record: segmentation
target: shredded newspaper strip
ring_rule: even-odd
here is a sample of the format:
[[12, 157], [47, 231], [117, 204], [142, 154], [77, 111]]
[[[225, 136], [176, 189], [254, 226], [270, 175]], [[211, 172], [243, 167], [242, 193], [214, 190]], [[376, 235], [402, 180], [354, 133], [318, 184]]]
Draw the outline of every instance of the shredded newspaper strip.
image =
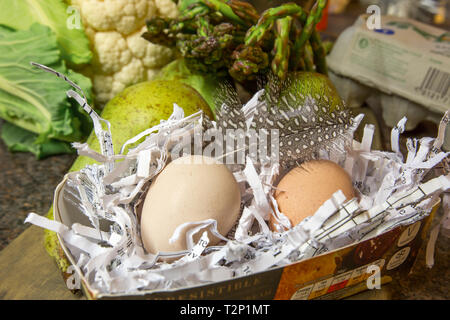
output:
[[[374, 237], [401, 225], [407, 225], [428, 216], [442, 193], [450, 189], [450, 176], [447, 171], [446, 160], [449, 154], [441, 150], [445, 128], [449, 120], [449, 111], [442, 119], [437, 138], [409, 139], [407, 145], [408, 155], [404, 160], [399, 148], [399, 135], [403, 132], [406, 119], [402, 119], [391, 135], [392, 152], [370, 150], [374, 127], [367, 124], [361, 143], [351, 138], [353, 143], [344, 153], [331, 150], [321, 152], [321, 158], [336, 161], [351, 175], [357, 194], [354, 199], [346, 199], [342, 191], [338, 191], [313, 214], [294, 227], [278, 208], [272, 192], [280, 167], [276, 164], [256, 164], [247, 156], [244, 169], [236, 169], [233, 173], [241, 187], [243, 209], [232, 236], [226, 237], [217, 232], [217, 220], [191, 221], [178, 227], [170, 241], [180, 238], [180, 229], [190, 228], [186, 235], [187, 251], [147, 253], [142, 245], [137, 206], [149, 183], [167, 164], [171, 150], [183, 141], [183, 137], [192, 136], [196, 130], [202, 130], [203, 115], [200, 111], [185, 118], [182, 108], [174, 104], [173, 115], [126, 142], [116, 155], [113, 150], [108, 122], [97, 115], [88, 105], [86, 99], [74, 91], [68, 91], [69, 95], [77, 100], [93, 119], [95, 132], [101, 144], [101, 154], [92, 150], [85, 144], [73, 143], [79, 154], [94, 158], [101, 164], [89, 165], [77, 172], [68, 173], [55, 190], [54, 211], [58, 212], [60, 199], [77, 208], [77, 214], [87, 216], [91, 226], [75, 223], [69, 226], [31, 212], [24, 221], [56, 232], [75, 260], [74, 268], [95, 292], [113, 294], [139, 294], [153, 290], [174, 289], [230, 279], [297, 262], [346, 245]], [[249, 123], [262, 93], [258, 92], [243, 108], [247, 124]], [[443, 163], [445, 173], [425, 180], [427, 174]], [[219, 245], [210, 246], [206, 229], [223, 240]], [[271, 214], [275, 217], [279, 227], [277, 232], [271, 232], [267, 222]], [[80, 89], [64, 76], [44, 66], [33, 64], [68, 81], [75, 89]], [[142, 142], [124, 154], [125, 147], [143, 138]], [[356, 128], [363, 116], [352, 118]], [[200, 232], [203, 236], [195, 243], [194, 236]], [[101, 126], [101, 122], [107, 124], [106, 130]]]

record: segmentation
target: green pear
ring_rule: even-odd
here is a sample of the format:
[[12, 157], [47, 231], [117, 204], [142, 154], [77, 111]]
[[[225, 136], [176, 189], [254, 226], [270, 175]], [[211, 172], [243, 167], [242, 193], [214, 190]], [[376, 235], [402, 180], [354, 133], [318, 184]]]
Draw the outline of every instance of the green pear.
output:
[[[136, 84], [127, 88], [110, 100], [104, 108], [101, 114], [102, 118], [109, 121], [111, 125], [111, 132], [115, 154], [119, 151], [122, 145], [128, 140], [141, 132], [158, 124], [163, 119], [168, 119], [173, 112], [173, 104], [175, 103], [183, 109], [186, 117], [200, 110], [212, 119], [213, 115], [207, 103], [197, 91], [190, 86], [179, 81], [163, 80], [154, 80]], [[76, 171], [94, 162], [91, 158], [80, 156], [75, 161], [70, 171]], [[94, 150], [100, 152], [100, 147], [96, 136], [93, 131], [87, 140], [88, 145]]]
[[335, 87], [328, 77], [322, 74], [313, 72], [290, 72], [286, 78], [288, 85], [283, 88], [280, 93], [280, 97], [284, 96], [295, 105], [303, 105], [305, 101], [308, 97], [314, 99], [316, 104], [320, 107], [320, 111], [324, 108], [331, 112], [344, 108], [344, 103]]
[[207, 102], [214, 114], [215, 109], [214, 96], [221, 82], [226, 80], [226, 78], [218, 76], [215, 74], [204, 74], [196, 73], [189, 69], [186, 64], [185, 59], [181, 58], [175, 60], [163, 67], [156, 77], [155, 79], [172, 80], [177, 80], [191, 86], [198, 91]]
[[[207, 103], [202, 97], [194, 88], [179, 81], [159, 80], [154, 80], [136, 84], [129, 87], [117, 95], [106, 104], [101, 114], [102, 118], [109, 121], [111, 125], [111, 132], [115, 154], [119, 151], [122, 145], [128, 140], [141, 132], [158, 124], [163, 119], [168, 119], [173, 112], [173, 104], [175, 103], [183, 109], [186, 117], [200, 110], [212, 119], [213, 115]], [[47, 251], [56, 261], [59, 267], [64, 273], [70, 264], [61, 249], [55, 233], [51, 231], [45, 230], [45, 247]], [[96, 163], [91, 158], [84, 156], [79, 156], [70, 169], [70, 171], [78, 171], [89, 164]], [[100, 152], [100, 146], [97, 137], [93, 131], [87, 139], [88, 145], [95, 151]], [[53, 210], [51, 207], [46, 217], [53, 219]]]

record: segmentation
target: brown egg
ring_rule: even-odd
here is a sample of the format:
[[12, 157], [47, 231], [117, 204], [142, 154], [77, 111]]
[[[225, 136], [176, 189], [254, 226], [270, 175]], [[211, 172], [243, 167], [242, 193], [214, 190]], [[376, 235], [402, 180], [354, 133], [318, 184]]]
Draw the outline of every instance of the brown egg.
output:
[[[187, 222], [196, 222], [212, 218], [217, 221], [219, 234], [225, 236], [237, 221], [240, 211], [241, 196], [239, 187], [231, 171], [223, 164], [212, 158], [200, 156], [185, 156], [172, 161], [155, 179], [151, 185], [145, 198], [141, 215], [141, 236], [145, 249], [150, 253], [179, 251], [187, 249], [185, 234], [187, 230], [183, 230], [178, 240], [171, 244], [169, 240], [178, 226]], [[217, 244], [220, 240], [209, 233], [210, 245]], [[193, 240], [198, 240], [203, 232], [201, 230]]]
[[[321, 205], [340, 189], [349, 200], [354, 197], [354, 191], [351, 179], [345, 170], [337, 164], [328, 160], [313, 160], [304, 163], [288, 172], [281, 180], [278, 185], [274, 197], [276, 199], [279, 210], [288, 217], [293, 227], [307, 217], [313, 215]], [[276, 222], [272, 215], [270, 218], [270, 226], [272, 230], [276, 230], [274, 225]]]

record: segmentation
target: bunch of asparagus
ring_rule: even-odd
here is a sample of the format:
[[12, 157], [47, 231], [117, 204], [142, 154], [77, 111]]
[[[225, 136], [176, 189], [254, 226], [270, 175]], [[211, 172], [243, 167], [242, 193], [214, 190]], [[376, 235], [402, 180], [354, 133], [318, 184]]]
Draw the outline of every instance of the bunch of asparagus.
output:
[[289, 71], [314, 71], [327, 75], [326, 50], [315, 27], [321, 18], [323, 10], [327, 4], [327, 0], [317, 0], [311, 9], [307, 10], [294, 3], [288, 3], [266, 10], [260, 15], [251, 4], [238, 0], [180, 0], [179, 4], [180, 16], [175, 19], [154, 18], [146, 22], [148, 31], [143, 34], [144, 38], [153, 43], [176, 48], [184, 58], [188, 67], [195, 72], [211, 73], [224, 76], [228, 74], [239, 82], [251, 81], [270, 70], [281, 79], [285, 79]]

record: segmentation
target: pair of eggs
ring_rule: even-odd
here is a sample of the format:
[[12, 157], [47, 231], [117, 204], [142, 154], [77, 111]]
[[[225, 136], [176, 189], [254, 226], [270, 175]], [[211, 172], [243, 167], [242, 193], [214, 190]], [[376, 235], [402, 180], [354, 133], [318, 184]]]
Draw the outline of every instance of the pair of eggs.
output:
[[[171, 162], [154, 180], [146, 194], [141, 214], [141, 236], [144, 247], [150, 253], [182, 251], [187, 249], [185, 234], [189, 230], [183, 230], [177, 240], [171, 243], [169, 241], [177, 227], [186, 222], [197, 222], [208, 219], [216, 219], [219, 233], [225, 237], [235, 224], [240, 215], [241, 199], [240, 188], [233, 175], [225, 165], [212, 158], [195, 155], [178, 158]], [[348, 200], [354, 197], [352, 182], [348, 174], [338, 165], [331, 161], [323, 160], [313, 160], [291, 170], [281, 179], [276, 188], [275, 197], [280, 211], [290, 219], [292, 225], [296, 225], [306, 217], [314, 214], [317, 209], [339, 189], [343, 191]], [[210, 245], [216, 244], [221, 240], [209, 233]], [[272, 230], [276, 230], [274, 221], [272, 217], [269, 223]], [[203, 232], [198, 232], [193, 241], [198, 241]]]

